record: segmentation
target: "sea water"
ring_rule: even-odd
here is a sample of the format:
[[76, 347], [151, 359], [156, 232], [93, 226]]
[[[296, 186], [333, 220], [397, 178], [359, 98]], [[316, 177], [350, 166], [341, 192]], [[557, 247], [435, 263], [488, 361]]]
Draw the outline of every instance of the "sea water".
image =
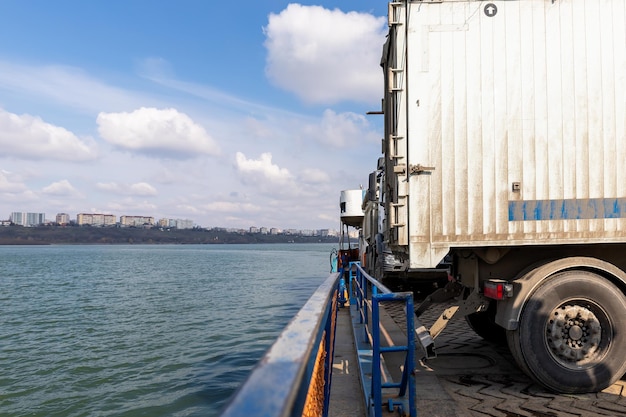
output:
[[265, 244], [246, 245], [0, 246], [0, 416], [215, 416], [294, 315], [329, 274], [329, 257], [333, 244]]

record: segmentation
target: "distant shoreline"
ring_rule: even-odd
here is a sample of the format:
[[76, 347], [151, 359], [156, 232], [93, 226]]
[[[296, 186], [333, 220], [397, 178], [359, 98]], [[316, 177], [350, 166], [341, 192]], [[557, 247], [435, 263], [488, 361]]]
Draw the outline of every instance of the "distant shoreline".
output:
[[0, 228], [0, 245], [19, 245], [88, 244], [113, 244], [117, 245], [128, 244], [243, 244], [266, 243], [336, 243], [339, 239], [334, 236], [312, 236], [279, 234], [275, 235], [256, 233], [243, 233], [229, 232], [219, 229], [180, 229], [97, 227], [73, 227], [47, 226], [33, 227], [8, 226]]

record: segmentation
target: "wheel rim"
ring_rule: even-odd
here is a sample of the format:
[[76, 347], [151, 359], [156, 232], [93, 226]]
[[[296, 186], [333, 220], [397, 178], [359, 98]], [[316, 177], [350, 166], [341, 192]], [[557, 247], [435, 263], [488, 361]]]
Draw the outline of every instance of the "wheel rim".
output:
[[564, 367], [572, 369], [579, 369], [587, 365], [591, 366], [596, 363], [603, 354], [606, 335], [612, 334], [612, 328], [608, 317], [600, 307], [585, 300], [578, 300], [563, 303], [552, 311], [546, 327], [546, 341], [550, 352], [556, 361]]

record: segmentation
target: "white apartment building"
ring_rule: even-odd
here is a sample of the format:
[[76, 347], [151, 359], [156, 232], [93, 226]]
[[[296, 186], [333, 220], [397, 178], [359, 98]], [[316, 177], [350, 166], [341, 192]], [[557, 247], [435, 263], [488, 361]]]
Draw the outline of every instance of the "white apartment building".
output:
[[70, 223], [70, 218], [69, 214], [65, 213], [58, 213], [56, 216], [56, 223], [60, 225], [66, 225]]
[[84, 213], [78, 213], [76, 220], [77, 224], [81, 226], [85, 225], [98, 226], [116, 226], [116, 215], [106, 214]]
[[181, 229], [192, 229], [194, 226], [193, 221], [188, 219], [176, 219], [175, 224], [176, 224], [176, 228]]
[[192, 229], [194, 226], [193, 220], [185, 219], [175, 219], [161, 218], [158, 222], [159, 227], [167, 228], [188, 229]]
[[129, 227], [131, 226], [138, 227], [142, 227], [146, 225], [154, 226], [155, 222], [154, 221], [154, 217], [138, 216], [128, 216], [124, 215], [120, 217], [120, 225]]
[[14, 224], [23, 226], [28, 227], [37, 226], [45, 223], [45, 213], [37, 213], [17, 212], [13, 212], [10, 217], [10, 221]]

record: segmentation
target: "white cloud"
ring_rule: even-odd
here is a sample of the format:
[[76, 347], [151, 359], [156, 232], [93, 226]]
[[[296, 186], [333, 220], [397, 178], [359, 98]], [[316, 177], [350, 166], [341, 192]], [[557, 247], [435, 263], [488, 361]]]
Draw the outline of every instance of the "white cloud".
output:
[[158, 209], [157, 205], [151, 202], [145, 201], [137, 201], [130, 197], [120, 201], [108, 202], [106, 211], [117, 213], [120, 215], [132, 215], [153, 216]]
[[42, 190], [44, 194], [55, 196], [60, 196], [77, 197], [81, 195], [68, 180], [60, 180], [62, 181], [55, 182], [43, 188]]
[[164, 58], [157, 56], [152, 56], [136, 60], [135, 65], [139, 75], [148, 79], [156, 80], [173, 78], [174, 74], [174, 70], [172, 64]]
[[111, 183], [98, 183], [97, 182], [96, 187], [101, 190], [113, 193], [120, 193], [121, 188], [118, 184], [114, 182], [109, 182]]
[[46, 99], [74, 108], [80, 112], [93, 114], [106, 109], [121, 109], [132, 108], [151, 100], [146, 96], [136, 92], [132, 92], [116, 87], [111, 86], [85, 73], [83, 69], [61, 65], [49, 65], [41, 66], [21, 64], [0, 60], [0, 88], [14, 93], [21, 97], [28, 96], [34, 97], [39, 101]]
[[213, 202], [206, 205], [204, 207], [207, 211], [225, 213], [245, 213], [260, 212], [261, 208], [258, 206], [250, 203], [228, 202], [222, 202]]
[[341, 113], [337, 113], [331, 110], [326, 110], [323, 115], [322, 119], [317, 124], [308, 124], [303, 128], [305, 136], [309, 137], [322, 143], [337, 148], [343, 148], [357, 145], [364, 142], [375, 142], [381, 139], [371, 128], [368, 121], [364, 116], [349, 112]]
[[26, 190], [26, 186], [21, 182], [16, 179], [12, 173], [7, 171], [1, 170], [0, 173], [0, 193], [17, 193], [22, 192]]
[[175, 206], [175, 211], [179, 213], [183, 213], [186, 215], [193, 215], [197, 216], [202, 214], [204, 213], [200, 210], [199, 210], [197, 206], [193, 205], [185, 204], [179, 204]]
[[264, 183], [268, 181], [273, 184], [285, 184], [293, 181], [293, 176], [288, 170], [272, 163], [272, 153], [265, 153], [261, 154], [259, 160], [247, 159], [243, 153], [237, 151], [236, 156], [236, 168], [246, 183]]
[[[33, 207], [33, 203], [36, 203], [36, 206], [40, 206], [41, 202], [39, 195], [33, 191], [28, 189], [26, 189], [15, 193], [11, 192], [3, 193], [2, 200], [3, 204], [10, 203], [10, 209], [6, 210], [7, 212], [14, 211], [26, 211], [27, 207]], [[31, 210], [34, 211], [42, 211], [40, 210]]]
[[355, 12], [345, 13], [337, 9], [329, 10], [319, 6], [305, 6], [291, 3], [282, 13], [269, 15], [269, 24], [264, 28], [266, 36], [265, 46], [268, 51], [266, 66], [266, 75], [275, 85], [294, 93], [306, 102], [317, 103], [334, 103], [347, 100], [366, 102], [374, 102], [382, 96], [382, 71], [379, 64], [386, 33], [386, 19], [368, 14]]
[[299, 180], [304, 183], [313, 184], [324, 184], [330, 182], [330, 177], [328, 173], [324, 171], [317, 169], [304, 169], [300, 175]]
[[144, 196], [153, 196], [157, 195], [157, 191], [154, 187], [149, 184], [144, 182], [139, 182], [141, 183], [132, 184], [130, 187], [130, 191], [133, 195]]
[[280, 113], [289, 114], [290, 112], [277, 108], [273, 108], [263, 104], [250, 101], [244, 98], [205, 84], [195, 83], [182, 80], [176, 78], [170, 64], [161, 58], [148, 58], [139, 64], [140, 72], [140, 76], [161, 86], [201, 99], [204, 105], [210, 107], [212, 114], [228, 115], [233, 112], [240, 113], [254, 113], [258, 114], [275, 113]]
[[156, 196], [157, 192], [156, 188], [149, 184], [144, 182], [141, 182], [133, 184], [122, 184], [114, 182], [110, 182], [106, 183], [97, 183], [96, 188], [103, 191], [116, 194], [122, 195], [145, 196]]
[[271, 138], [273, 132], [270, 126], [264, 122], [254, 118], [248, 117], [245, 121], [245, 125], [252, 136], [262, 138]]
[[64, 128], [47, 123], [40, 118], [26, 114], [18, 115], [0, 109], [0, 146], [2, 150], [2, 156], [36, 160], [85, 161], [95, 159], [97, 155], [94, 145], [91, 140], [84, 140], [79, 138], [73, 133]]
[[182, 159], [195, 157], [199, 155], [216, 155], [220, 153], [219, 146], [203, 127], [194, 122], [190, 117], [172, 108], [166, 109], [146, 108], [142, 107], [130, 113], [100, 113], [97, 118], [98, 128], [101, 137], [108, 142], [119, 148], [133, 152], [156, 156]]

